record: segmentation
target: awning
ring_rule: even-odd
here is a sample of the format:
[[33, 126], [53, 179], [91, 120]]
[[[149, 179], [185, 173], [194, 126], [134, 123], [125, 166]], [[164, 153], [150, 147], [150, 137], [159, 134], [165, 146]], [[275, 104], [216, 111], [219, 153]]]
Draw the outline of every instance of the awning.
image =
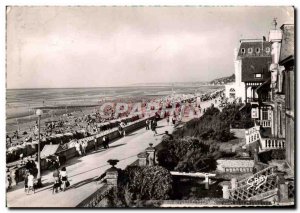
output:
[[59, 146], [61, 145], [56, 144], [58, 145], [45, 145], [42, 151], [41, 152], [41, 158], [45, 158], [52, 155], [56, 154], [59, 151], [63, 149]]

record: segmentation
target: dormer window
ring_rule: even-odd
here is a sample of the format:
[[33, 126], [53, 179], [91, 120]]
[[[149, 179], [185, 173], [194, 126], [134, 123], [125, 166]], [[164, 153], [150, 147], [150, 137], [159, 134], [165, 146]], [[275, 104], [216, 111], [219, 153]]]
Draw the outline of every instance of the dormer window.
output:
[[257, 48], [255, 49], [256, 53], [260, 53], [260, 48]]
[[242, 48], [241, 51], [242, 54], [245, 54], [246, 50], [245, 52], [245, 48]]
[[252, 54], [253, 50], [252, 48], [248, 48], [248, 53], [251, 54]]

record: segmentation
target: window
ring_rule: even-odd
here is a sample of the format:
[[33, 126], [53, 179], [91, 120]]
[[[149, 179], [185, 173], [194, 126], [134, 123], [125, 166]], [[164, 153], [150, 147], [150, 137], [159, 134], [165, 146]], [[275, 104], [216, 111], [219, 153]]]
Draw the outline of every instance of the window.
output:
[[260, 48], [256, 48], [255, 52], [256, 50], [256, 53], [260, 53]]
[[262, 78], [262, 74], [261, 73], [257, 73], [253, 75], [255, 76], [253, 77], [258, 78]]
[[252, 48], [248, 48], [248, 53], [252, 54], [253, 50]]
[[268, 120], [268, 110], [266, 109], [262, 109], [262, 120]]
[[270, 53], [270, 48], [268, 47], [266, 47], [265, 51], [267, 52], [265, 53]]
[[242, 54], [245, 54], [245, 48], [242, 48], [241, 51]]

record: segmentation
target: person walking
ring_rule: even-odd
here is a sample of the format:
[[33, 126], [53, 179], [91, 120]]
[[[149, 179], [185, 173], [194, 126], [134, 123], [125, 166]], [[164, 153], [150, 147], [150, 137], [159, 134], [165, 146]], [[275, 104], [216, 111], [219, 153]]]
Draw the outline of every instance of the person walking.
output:
[[97, 144], [97, 137], [95, 135], [94, 142], [94, 147], [95, 151], [98, 149]]
[[149, 130], [149, 121], [150, 120], [146, 119], [146, 130]]
[[6, 179], [6, 190], [7, 190], [11, 188], [11, 179], [10, 174], [7, 174]]
[[55, 192], [57, 192], [57, 188], [60, 188], [61, 192], [62, 190], [61, 185], [61, 181], [59, 176], [60, 176], [58, 168], [56, 168], [53, 173], [54, 185], [53, 190], [53, 194], [55, 189]]
[[28, 188], [28, 180], [29, 172], [30, 171], [26, 170], [24, 176], [24, 189], [27, 194]]
[[176, 118], [174, 117], [172, 117], [172, 122], [173, 126], [175, 126], [176, 120]]
[[107, 136], [103, 136], [103, 147], [104, 149], [108, 149], [109, 147], [109, 138]]
[[63, 167], [60, 172], [60, 177], [62, 184], [62, 191], [65, 191], [68, 186], [68, 179], [66, 169], [66, 167]]
[[34, 191], [32, 192], [35, 193], [34, 182], [34, 177], [31, 172], [29, 172], [28, 181], [28, 185], [27, 196], [29, 194], [30, 190]]
[[153, 119], [151, 123], [151, 129], [154, 133], [154, 136], [156, 136], [157, 132], [156, 130], [157, 124], [155, 119]]
[[75, 147], [78, 154], [78, 156], [82, 156], [81, 155], [80, 145], [78, 141], [75, 143]]
[[82, 150], [82, 155], [84, 155], [85, 157], [86, 153], [87, 142], [83, 141], [81, 142]]

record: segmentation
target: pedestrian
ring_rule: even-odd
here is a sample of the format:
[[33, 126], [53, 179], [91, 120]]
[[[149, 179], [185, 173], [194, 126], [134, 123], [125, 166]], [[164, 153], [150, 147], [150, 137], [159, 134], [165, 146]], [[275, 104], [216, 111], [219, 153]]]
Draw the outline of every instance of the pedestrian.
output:
[[61, 181], [59, 176], [59, 172], [58, 168], [56, 168], [53, 173], [53, 177], [54, 183], [52, 193], [56, 192], [56, 193], [58, 192], [58, 188], [60, 188], [60, 190], [62, 190], [61, 185]]
[[104, 149], [108, 149], [109, 147], [109, 138], [106, 136], [104, 136], [103, 139], [103, 145]]
[[149, 121], [150, 120], [146, 119], [146, 130], [149, 130]]
[[154, 135], [155, 137], [157, 133], [156, 128], [157, 124], [155, 119], [153, 119], [151, 123], [151, 129], [154, 133]]
[[28, 181], [28, 185], [27, 196], [29, 194], [30, 190], [34, 191], [32, 192], [35, 193], [34, 182], [34, 177], [31, 172], [29, 172]]
[[87, 143], [84, 141], [81, 142], [82, 151], [82, 155], [86, 156], [84, 155], [86, 155], [86, 151]]
[[169, 125], [169, 120], [170, 120], [169, 116], [167, 116], [167, 125]]
[[169, 118], [169, 125], [171, 126], [173, 121], [173, 117]]
[[174, 117], [172, 117], [172, 122], [173, 126], [175, 126], [176, 120], [176, 118]]
[[80, 145], [78, 141], [75, 143], [75, 147], [78, 154], [78, 156], [82, 156], [81, 155]]
[[94, 147], [95, 151], [98, 149], [97, 144], [97, 137], [95, 135], [94, 142]]
[[123, 129], [121, 125], [121, 123], [118, 127], [119, 134], [122, 135]]
[[27, 194], [28, 188], [28, 180], [29, 172], [30, 171], [26, 170], [24, 176], [24, 189]]
[[7, 174], [6, 179], [6, 188], [7, 190], [11, 188], [11, 179], [10, 174]]
[[66, 169], [66, 167], [63, 167], [60, 172], [60, 177], [62, 184], [62, 190], [65, 191], [69, 184], [68, 183], [68, 179]]

